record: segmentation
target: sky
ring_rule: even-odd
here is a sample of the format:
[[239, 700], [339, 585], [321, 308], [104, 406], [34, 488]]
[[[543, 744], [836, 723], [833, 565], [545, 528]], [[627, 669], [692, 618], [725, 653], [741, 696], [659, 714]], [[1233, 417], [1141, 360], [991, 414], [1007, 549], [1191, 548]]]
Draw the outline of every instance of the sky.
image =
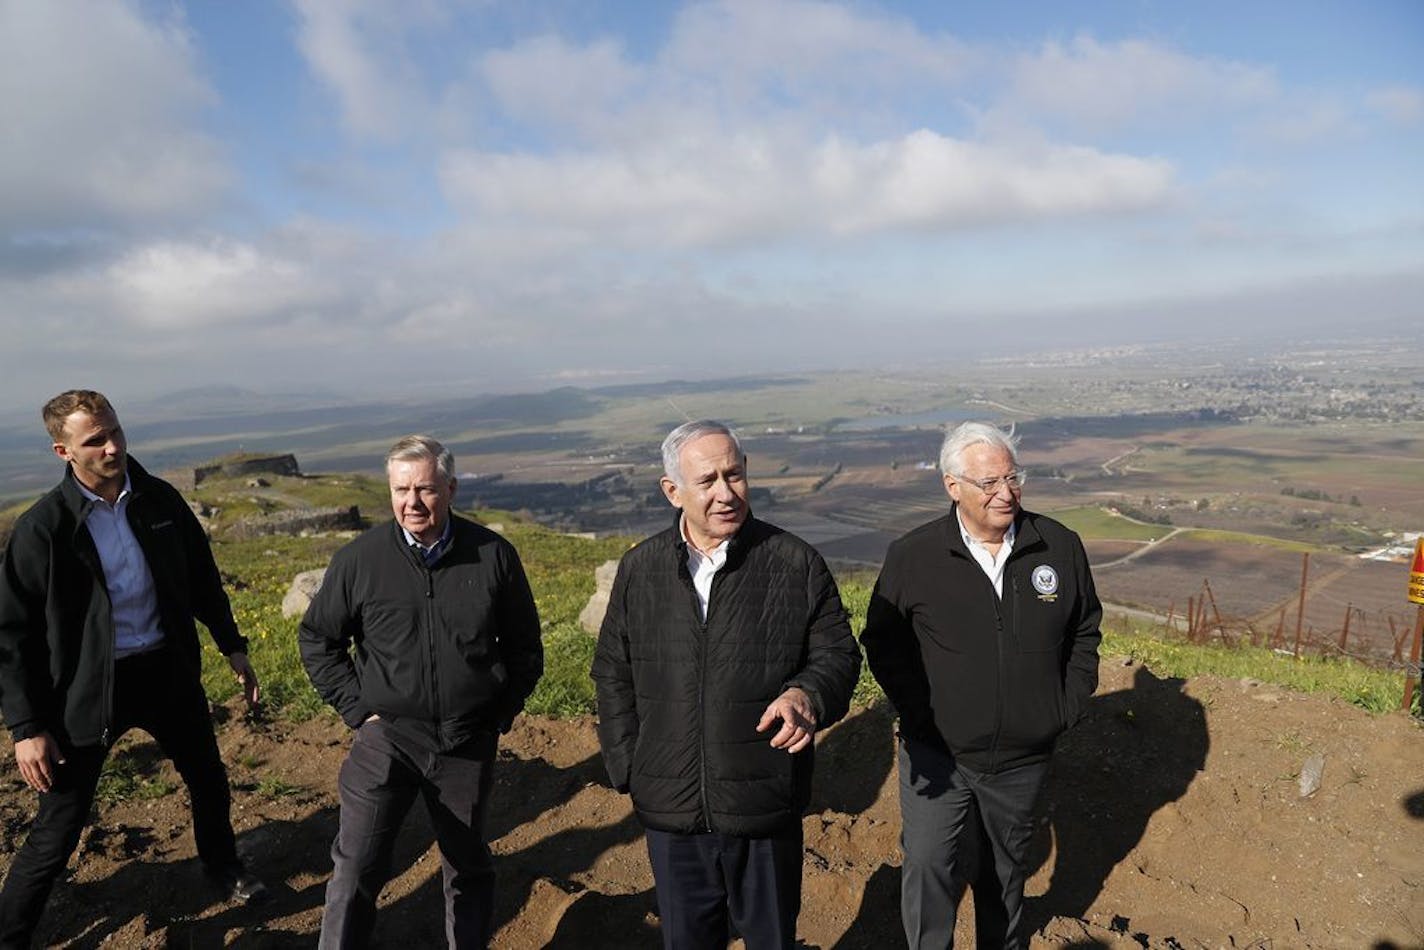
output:
[[1420, 335], [1424, 303], [1424, 4], [1414, 0], [887, 2], [736, 0], [661, 4], [620, 0], [0, 0], [0, 407], [34, 407], [64, 387], [100, 388], [119, 401], [206, 386], [406, 398], [797, 370], [930, 366], [985, 354], [1180, 340]]

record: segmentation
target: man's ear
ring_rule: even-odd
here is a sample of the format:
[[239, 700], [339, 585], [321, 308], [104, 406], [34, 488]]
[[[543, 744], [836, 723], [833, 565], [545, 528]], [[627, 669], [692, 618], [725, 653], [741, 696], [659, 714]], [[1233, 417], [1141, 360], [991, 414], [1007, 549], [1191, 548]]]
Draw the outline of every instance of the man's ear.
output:
[[959, 486], [957, 481], [951, 474], [944, 474], [942, 479], [945, 490], [950, 499], [956, 503], [959, 503]]
[[678, 488], [675, 482], [665, 474], [660, 480], [660, 486], [665, 496], [671, 505], [676, 508], [681, 508]]
[[55, 442], [52, 446], [54, 452], [58, 457], [67, 462], [71, 461], [71, 456], [65, 444], [60, 442]]

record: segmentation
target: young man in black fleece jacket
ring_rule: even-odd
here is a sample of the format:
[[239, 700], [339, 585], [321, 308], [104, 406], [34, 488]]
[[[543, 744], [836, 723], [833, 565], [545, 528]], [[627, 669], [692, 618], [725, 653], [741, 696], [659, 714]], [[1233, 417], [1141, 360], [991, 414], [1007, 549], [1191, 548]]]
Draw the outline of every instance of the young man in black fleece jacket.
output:
[[205, 534], [188, 505], [172, 485], [147, 473], [127, 452], [126, 436], [107, 397], [92, 390], [69, 390], [49, 400], [42, 413], [56, 455], [67, 463], [62, 481], [17, 520], [0, 571], [0, 702], [22, 779], [40, 795], [38, 813], [0, 891], [0, 947], [29, 946], [53, 884], [74, 850], [88, 817], [108, 749], [131, 727], [149, 732], [174, 763], [190, 792], [197, 852], [205, 870], [225, 897], [249, 902], [267, 891], [239, 862], [230, 815], [230, 793], [201, 680], [201, 660], [195, 620], [202, 622], [227, 658], [250, 707], [258, 701], [258, 685]]
[[1027, 947], [1022, 925], [1022, 896], [1034, 801], [1045, 778], [1055, 739], [1081, 716], [1096, 686], [1101, 609], [1079, 536], [1052, 519], [1021, 509], [1022, 473], [1012, 439], [992, 426], [969, 421], [947, 435], [940, 458], [944, 486], [954, 504], [949, 514], [916, 529], [891, 544], [872, 597], [862, 641], [870, 668], [899, 715], [899, 767], [902, 820], [902, 916], [910, 950], [951, 947], [963, 871], [960, 844], [962, 834], [989, 843], [974, 893], [979, 946]]

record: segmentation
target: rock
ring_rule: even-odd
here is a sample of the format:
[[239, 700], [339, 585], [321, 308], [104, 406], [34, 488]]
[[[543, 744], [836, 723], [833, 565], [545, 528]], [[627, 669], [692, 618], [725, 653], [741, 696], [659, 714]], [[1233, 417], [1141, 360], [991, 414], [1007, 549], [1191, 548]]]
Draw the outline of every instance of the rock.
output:
[[618, 560], [607, 560], [595, 569], [596, 590], [580, 614], [579, 620], [582, 627], [586, 632], [597, 633], [602, 623], [609, 601], [609, 597], [618, 566]]
[[264, 478], [258, 477], [250, 478], [246, 483], [246, 487], [253, 488], [261, 488], [270, 487], [270, 482]]
[[1307, 758], [1302, 765], [1299, 776], [1299, 793], [1301, 798], [1305, 798], [1314, 794], [1320, 787], [1322, 779], [1325, 759], [1324, 755], [1317, 753]]
[[284, 617], [289, 618], [303, 615], [324, 580], [325, 568], [302, 572], [295, 576], [282, 602], [282, 613]]

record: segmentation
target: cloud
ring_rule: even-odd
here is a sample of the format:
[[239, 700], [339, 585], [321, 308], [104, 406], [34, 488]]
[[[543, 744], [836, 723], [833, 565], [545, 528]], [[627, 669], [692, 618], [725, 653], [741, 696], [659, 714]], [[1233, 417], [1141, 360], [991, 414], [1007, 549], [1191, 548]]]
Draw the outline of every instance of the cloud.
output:
[[226, 192], [232, 178], [218, 143], [192, 127], [201, 112], [216, 103], [216, 96], [200, 72], [189, 34], [180, 19], [149, 22], [128, 2], [89, 3], [57, 0], [43, 3], [0, 3], [0, 198], [0, 234], [15, 235], [193, 219], [211, 210]]
[[1127, 40], [1106, 44], [1085, 33], [1065, 44], [1055, 41], [1045, 43], [1034, 53], [1018, 57], [1011, 69], [1011, 85], [1003, 105], [1011, 111], [1020, 110], [1077, 128], [1112, 128], [1136, 121], [1180, 121], [1185, 115], [1204, 119], [1220, 111], [1250, 107], [1271, 101], [1279, 92], [1273, 71], [1262, 67], [1187, 55], [1149, 40]]
[[950, 35], [926, 33], [909, 20], [882, 14], [863, 13], [852, 6], [806, 0], [724, 0], [686, 5], [677, 18], [670, 41], [658, 59], [667, 70], [699, 77], [714, 77], [725, 88], [767, 98], [794, 92], [795, 96], [860, 101], [864, 93], [904, 88], [908, 83], [946, 83], [964, 75], [982, 56]]
[[1359, 129], [1353, 112], [1341, 102], [1331, 98], [1315, 98], [1298, 101], [1289, 109], [1259, 119], [1247, 132], [1247, 137], [1280, 147], [1293, 148], [1309, 145], [1334, 142], [1358, 133]]
[[154, 330], [171, 329], [189, 330], [225, 323], [246, 323], [259, 316], [300, 311], [314, 299], [302, 267], [292, 261], [267, 256], [250, 244], [217, 237], [202, 245], [166, 241], [138, 247], [110, 266], [100, 278], [112, 291], [114, 303], [130, 316], [136, 325]]
[[316, 79], [336, 97], [345, 128], [357, 137], [380, 142], [396, 142], [404, 135], [426, 129], [433, 115], [431, 98], [411, 45], [414, 35], [447, 19], [441, 4], [429, 0], [410, 0], [395, 5], [376, 0], [348, 0], [339, 4], [320, 0], [294, 0], [300, 19], [297, 44]]
[[1381, 88], [1371, 91], [1365, 99], [1369, 108], [1399, 126], [1414, 126], [1424, 121], [1424, 90], [1418, 87], [1401, 85]]
[[527, 154], [457, 153], [446, 158], [442, 178], [451, 200], [473, 220], [523, 221], [584, 236], [587, 244], [615, 238], [632, 243], [671, 242], [689, 246], [779, 239], [791, 235], [814, 238], [914, 229], [955, 230], [973, 226], [1086, 214], [1113, 214], [1158, 206], [1169, 198], [1173, 174], [1168, 162], [1066, 146], [1008, 147], [956, 140], [923, 128], [894, 140], [863, 145], [837, 138], [811, 143], [778, 140], [770, 130], [749, 131], [731, 140], [650, 146], [637, 152], [599, 152], [546, 157]]
[[603, 39], [583, 47], [573, 46], [561, 38], [547, 35], [521, 42], [507, 49], [491, 51], [478, 66], [496, 102], [506, 115], [517, 117], [521, 122], [590, 136], [600, 136], [610, 115], [625, 110], [627, 96], [644, 82], [644, 71], [626, 60], [618, 43]]

